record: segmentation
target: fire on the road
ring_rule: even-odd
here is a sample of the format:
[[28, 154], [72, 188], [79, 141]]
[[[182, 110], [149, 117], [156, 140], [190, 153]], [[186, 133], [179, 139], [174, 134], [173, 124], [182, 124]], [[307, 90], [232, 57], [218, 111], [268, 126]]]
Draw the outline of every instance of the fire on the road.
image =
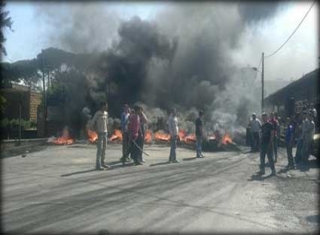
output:
[[[168, 134], [163, 131], [158, 131], [154, 133], [149, 129], [145, 131], [144, 143], [150, 144], [154, 141], [158, 143], [169, 143], [171, 138], [169, 133]], [[228, 133], [220, 137], [220, 133], [214, 133], [216, 134], [206, 135], [208, 141], [217, 141], [223, 145], [227, 145], [233, 142], [231, 137]], [[194, 145], [196, 141], [196, 135], [193, 133], [187, 134], [186, 130], [180, 130], [178, 134], [180, 142], [189, 145]], [[64, 128], [62, 136], [58, 138], [51, 141], [52, 143], [60, 145], [65, 144], [72, 144], [76, 141], [70, 137], [69, 133], [68, 128]], [[109, 139], [110, 142], [122, 142], [123, 138], [121, 130], [115, 129], [114, 132]], [[94, 130], [87, 129], [88, 139], [90, 143], [94, 143], [98, 140], [98, 135]]]

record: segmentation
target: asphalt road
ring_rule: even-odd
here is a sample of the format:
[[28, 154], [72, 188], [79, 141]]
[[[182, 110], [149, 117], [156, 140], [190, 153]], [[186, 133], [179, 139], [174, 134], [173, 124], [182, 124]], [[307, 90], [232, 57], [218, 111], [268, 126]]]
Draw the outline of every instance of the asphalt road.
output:
[[255, 174], [258, 170], [258, 153], [228, 152], [205, 153], [206, 159], [194, 159], [195, 154], [192, 150], [177, 148], [178, 163], [167, 164], [169, 147], [153, 146], [144, 147], [150, 156], [144, 158], [147, 162], [141, 166], [130, 165], [123, 167], [118, 160], [121, 154], [120, 145], [109, 145], [107, 152], [107, 163], [111, 165], [111, 169], [103, 171], [94, 171], [96, 147], [91, 145], [77, 144], [69, 146], [49, 146], [41, 151], [29, 153], [24, 157], [20, 156], [1, 159], [2, 171], [2, 203], [1, 216], [3, 232], [52, 234], [71, 233], [101, 234], [116, 233], [211, 233], [287, 233], [317, 233], [319, 226], [319, 210], [318, 205], [319, 167], [313, 158], [308, 167], [287, 172], [282, 169], [287, 163], [285, 157], [281, 155], [276, 166], [277, 176], [269, 177], [270, 169], [266, 167], [266, 175], [260, 177]]

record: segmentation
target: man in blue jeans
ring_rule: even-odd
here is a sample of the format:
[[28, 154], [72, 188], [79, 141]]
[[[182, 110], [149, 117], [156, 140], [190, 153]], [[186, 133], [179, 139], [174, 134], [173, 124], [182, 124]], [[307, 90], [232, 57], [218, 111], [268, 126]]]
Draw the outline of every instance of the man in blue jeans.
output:
[[199, 117], [196, 119], [195, 124], [196, 143], [196, 158], [203, 158], [204, 156], [202, 154], [202, 147], [203, 129], [203, 122], [202, 120], [203, 112], [201, 109], [199, 112]]
[[[302, 157], [302, 153], [303, 139], [304, 136], [306, 131], [306, 115], [307, 111], [305, 109], [302, 113], [302, 119], [300, 120], [297, 120], [297, 124], [300, 121], [299, 127], [300, 127], [300, 134], [297, 141], [297, 146], [295, 156], [295, 163], [297, 164], [301, 161]], [[298, 126], [295, 127], [298, 128]]]
[[272, 171], [271, 175], [275, 175], [276, 173], [273, 158], [272, 152], [273, 150], [273, 140], [274, 136], [273, 133], [274, 129], [273, 124], [268, 121], [267, 119], [267, 115], [268, 114], [264, 113], [262, 115], [262, 119], [263, 123], [261, 127], [261, 133], [260, 160], [260, 174], [265, 174], [265, 156], [267, 155], [268, 160]]
[[129, 161], [129, 152], [130, 154], [129, 147], [129, 137], [128, 126], [130, 113], [130, 109], [128, 105], [126, 104], [125, 103], [123, 111], [121, 115], [121, 126], [123, 139], [122, 142], [122, 158], [119, 160], [124, 161]]
[[107, 103], [103, 101], [100, 105], [100, 110], [97, 111], [94, 116], [90, 123], [90, 125], [91, 129], [97, 132], [98, 136], [97, 144], [96, 165], [96, 170], [105, 170], [102, 168], [109, 168], [109, 166], [105, 164], [105, 157], [107, 141], [107, 130], [108, 120]]
[[177, 112], [175, 108], [173, 108], [169, 118], [168, 120], [168, 124], [170, 135], [171, 146], [169, 160], [170, 163], [178, 163], [178, 161], [176, 159], [176, 150], [178, 134], [179, 130], [178, 127], [178, 123]]

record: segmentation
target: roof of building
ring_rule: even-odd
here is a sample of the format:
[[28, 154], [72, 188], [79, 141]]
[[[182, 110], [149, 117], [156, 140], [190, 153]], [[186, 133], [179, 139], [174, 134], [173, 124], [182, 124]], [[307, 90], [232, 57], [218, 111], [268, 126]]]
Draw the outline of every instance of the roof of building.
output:
[[313, 96], [318, 93], [319, 73], [319, 68], [305, 75], [299, 79], [282, 88], [265, 98], [266, 103], [267, 102], [275, 102], [276, 100], [280, 100], [282, 101], [288, 98], [296, 96], [301, 96], [299, 97], [305, 96], [307, 96], [303, 98], [305, 99], [308, 97]]

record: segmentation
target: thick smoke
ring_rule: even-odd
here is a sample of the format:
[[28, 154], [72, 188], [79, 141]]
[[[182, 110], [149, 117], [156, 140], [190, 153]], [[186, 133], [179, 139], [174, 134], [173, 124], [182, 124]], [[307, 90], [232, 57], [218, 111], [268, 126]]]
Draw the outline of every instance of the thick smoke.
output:
[[49, 22], [59, 29], [51, 38], [59, 42], [63, 48], [73, 52], [86, 52], [99, 51], [103, 52], [95, 64], [96, 72], [87, 76], [88, 88], [91, 98], [97, 101], [105, 98], [110, 102], [109, 106], [110, 112], [118, 115], [123, 103], [133, 103], [140, 101], [150, 108], [150, 116], [156, 113], [164, 114], [156, 108], [167, 110], [173, 106], [178, 107], [182, 113], [183, 119], [189, 121], [187, 117], [191, 111], [196, 114], [195, 109], [205, 109], [205, 119], [213, 123], [209, 129], [217, 128], [217, 123], [225, 128], [244, 125], [249, 112], [256, 111], [259, 107], [259, 93], [252, 92], [252, 86], [245, 86], [241, 81], [248, 79], [247, 75], [243, 75], [237, 65], [232, 62], [232, 52], [242, 47], [239, 42], [246, 27], [255, 27], [255, 22], [260, 22], [271, 17], [276, 13], [279, 4], [270, 2], [266, 3], [255, 2], [245, 3], [207, 3], [187, 3], [181, 4], [167, 3], [165, 10], [158, 15], [154, 22], [143, 20], [136, 16], [120, 22], [118, 16], [105, 9], [102, 4], [98, 3], [85, 7], [74, 5], [68, 5], [68, 13], [57, 16], [51, 11], [43, 11]]
[[100, 52], [105, 50], [112, 45], [113, 41], [117, 39], [117, 30], [120, 23], [120, 19], [116, 12], [111, 10], [102, 2], [97, 1], [93, 3], [87, 2], [81, 2], [81, 4], [74, 2], [59, 2], [37, 3], [37, 18], [40, 18], [50, 26], [47, 30], [51, 32], [48, 39], [50, 45], [75, 53], [83, 53]]
[[255, 23], [258, 21], [262, 21], [272, 17], [273, 16], [280, 10], [280, 1], [258, 1], [253, 4], [252, 0], [247, 2], [242, 2], [239, 6], [238, 5], [241, 16], [245, 23]]

